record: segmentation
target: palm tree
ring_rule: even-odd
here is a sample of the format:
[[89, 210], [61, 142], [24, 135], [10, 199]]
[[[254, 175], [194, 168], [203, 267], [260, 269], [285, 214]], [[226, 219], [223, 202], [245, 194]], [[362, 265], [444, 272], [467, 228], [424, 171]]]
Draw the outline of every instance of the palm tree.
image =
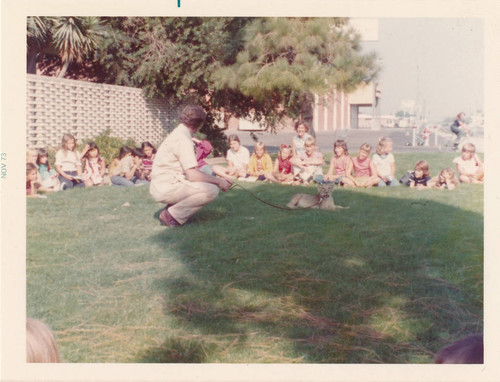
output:
[[61, 60], [62, 66], [57, 77], [64, 77], [71, 62], [80, 62], [85, 58], [91, 55], [98, 46], [103, 30], [100, 18], [96, 17], [28, 17], [27, 29], [28, 55], [28, 73], [35, 73], [36, 69], [36, 61], [42, 54], [57, 55]]

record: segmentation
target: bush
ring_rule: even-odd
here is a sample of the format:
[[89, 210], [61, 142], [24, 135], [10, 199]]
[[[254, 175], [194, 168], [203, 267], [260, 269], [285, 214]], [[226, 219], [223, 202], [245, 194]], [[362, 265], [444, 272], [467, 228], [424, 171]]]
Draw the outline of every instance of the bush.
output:
[[117, 157], [122, 146], [128, 146], [131, 148], [137, 147], [135, 141], [132, 139], [123, 140], [123, 139], [116, 137], [110, 135], [111, 133], [110, 129], [106, 129], [93, 139], [88, 139], [84, 141], [78, 149], [81, 152], [85, 144], [91, 142], [91, 141], [95, 142], [100, 152], [101, 157], [105, 160], [106, 165], [109, 166], [113, 159]]

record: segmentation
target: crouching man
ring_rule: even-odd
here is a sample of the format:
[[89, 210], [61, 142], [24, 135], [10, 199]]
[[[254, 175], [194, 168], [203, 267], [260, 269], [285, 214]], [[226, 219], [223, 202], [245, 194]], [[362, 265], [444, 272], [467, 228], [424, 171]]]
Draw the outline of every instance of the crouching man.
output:
[[213, 201], [217, 198], [220, 189], [224, 192], [231, 187], [232, 182], [226, 179], [205, 174], [199, 171], [192, 139], [193, 134], [198, 130], [204, 121], [206, 115], [202, 107], [191, 105], [184, 108], [180, 116], [180, 123], [165, 139], [157, 151], [151, 174], [150, 193], [154, 200], [167, 204], [165, 208], [160, 214], [159, 218], [162, 224], [169, 226], [179, 226], [185, 224], [189, 218], [205, 205]]

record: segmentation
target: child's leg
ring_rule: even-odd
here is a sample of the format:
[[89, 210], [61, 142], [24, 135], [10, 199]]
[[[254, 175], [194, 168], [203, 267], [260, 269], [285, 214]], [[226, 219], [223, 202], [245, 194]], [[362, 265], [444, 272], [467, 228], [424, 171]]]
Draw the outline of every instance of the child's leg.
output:
[[60, 175], [58, 176], [59, 180], [63, 185], [64, 183], [64, 189], [72, 189], [74, 185], [72, 180], [69, 180], [65, 178]]
[[469, 176], [461, 174], [459, 177], [459, 181], [463, 183], [471, 183], [471, 178]]
[[225, 178], [229, 178], [229, 175], [227, 171], [228, 169], [223, 167], [219, 165], [214, 165], [212, 168], [213, 172], [218, 176]]
[[265, 176], [268, 181], [277, 183], [280, 181], [271, 173], [266, 173]]
[[131, 181], [122, 176], [112, 176], [111, 179], [112, 184], [119, 186], [124, 186], [129, 187], [134, 186], [134, 183]]
[[353, 181], [345, 176], [344, 175], [341, 181], [341, 184], [345, 187], [355, 187], [355, 185]]

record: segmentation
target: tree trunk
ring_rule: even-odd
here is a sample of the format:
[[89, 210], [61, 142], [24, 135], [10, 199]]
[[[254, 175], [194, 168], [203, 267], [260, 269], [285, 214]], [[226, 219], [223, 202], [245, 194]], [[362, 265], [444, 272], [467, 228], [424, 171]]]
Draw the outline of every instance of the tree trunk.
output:
[[38, 54], [28, 54], [27, 61], [27, 73], [32, 74], [36, 74], [36, 66]]
[[57, 77], [59, 78], [63, 78], [66, 73], [70, 63], [69, 59], [68, 61], [64, 62], [64, 63]]
[[314, 96], [311, 92], [306, 92], [301, 95], [300, 108], [301, 119], [309, 124], [309, 134], [316, 138], [316, 135], [314, 130], [313, 119], [314, 114], [313, 109]]

